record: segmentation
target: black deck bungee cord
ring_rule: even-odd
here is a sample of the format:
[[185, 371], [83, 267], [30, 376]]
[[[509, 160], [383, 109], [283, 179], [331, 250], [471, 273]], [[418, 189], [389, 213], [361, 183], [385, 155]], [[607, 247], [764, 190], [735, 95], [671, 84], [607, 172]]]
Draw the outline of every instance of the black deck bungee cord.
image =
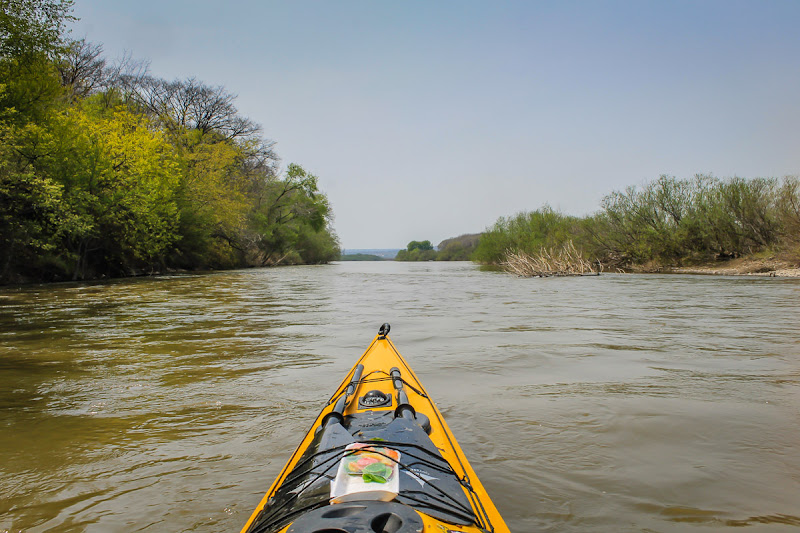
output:
[[[454, 453], [456, 449], [447, 431], [444, 431], [445, 435], [464, 475], [461, 483], [467, 490], [471, 500], [473, 501], [473, 508], [476, 504], [480, 511], [480, 516], [475, 515], [481, 522], [480, 526], [490, 532], [494, 532], [494, 528], [480, 499], [472, 487], [466, 470], [458, 453]], [[419, 382], [414, 373], [408, 366], [391, 341], [387, 339], [390, 346], [408, 372]], [[431, 406], [434, 413], [441, 426], [445, 427], [444, 421], [441, 418], [437, 409], [432, 404], [431, 400], [426, 395], [425, 397]]]
[[[329, 473], [334, 466], [338, 466], [339, 461], [343, 458], [359, 453], [360, 449], [344, 450], [349, 444], [336, 446], [312, 454], [296, 465], [292, 472], [323, 454], [334, 454], [315, 468], [331, 463], [320, 473], [308, 481], [302, 489], [295, 493], [281, 505], [270, 510], [269, 514], [273, 515], [294, 502], [308, 488], [324, 477], [334, 479]], [[418, 463], [409, 463], [396, 461], [382, 452], [375, 450], [370, 451], [395, 461], [400, 468], [405, 470], [415, 477], [420, 478], [411, 468], [416, 464], [421, 464], [446, 474], [452, 474], [461, 485], [471, 491], [471, 487], [465, 486], [447, 461], [421, 446], [416, 444], [391, 441], [363, 441], [363, 443], [377, 446], [400, 447], [410, 447], [418, 449], [440, 460], [448, 469], [428, 460], [403, 450], [403, 455], [416, 459]], [[413, 502], [417, 502], [426, 507], [444, 513], [453, 514], [467, 520], [479, 517], [452, 496], [428, 480], [424, 480], [432, 488], [446, 498], [438, 498], [433, 495], [422, 493], [442, 505], [438, 506], [407, 495], [411, 494], [420, 493], [420, 491], [406, 491], [401, 496]], [[253, 533], [264, 533], [277, 524], [285, 523], [288, 518], [311, 510], [329, 505], [327, 501], [313, 503], [268, 521], [253, 525], [249, 531]], [[295, 482], [310, 473], [313, 469], [308, 468], [286, 477], [281, 486]], [[346, 451], [341, 457], [336, 451]], [[261, 512], [263, 513], [269, 504], [269, 500]]]

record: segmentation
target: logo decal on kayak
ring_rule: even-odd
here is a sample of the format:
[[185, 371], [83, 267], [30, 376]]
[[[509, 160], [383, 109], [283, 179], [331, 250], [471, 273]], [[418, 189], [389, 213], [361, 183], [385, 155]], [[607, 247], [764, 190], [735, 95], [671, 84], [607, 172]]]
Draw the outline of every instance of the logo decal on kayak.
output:
[[289, 494], [299, 494], [314, 482], [314, 479], [309, 479], [302, 482], [295, 488], [290, 491], [289, 490]]
[[427, 471], [418, 468], [410, 468], [406, 470], [409, 473], [410, 477], [419, 483], [421, 487], [424, 487], [425, 482], [429, 482], [440, 479], [430, 475]]

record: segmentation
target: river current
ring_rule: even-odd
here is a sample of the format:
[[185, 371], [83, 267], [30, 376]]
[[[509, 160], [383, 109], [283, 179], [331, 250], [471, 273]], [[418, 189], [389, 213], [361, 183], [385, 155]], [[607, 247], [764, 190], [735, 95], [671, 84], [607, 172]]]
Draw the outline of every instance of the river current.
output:
[[796, 531], [800, 529], [800, 279], [605, 274], [598, 277], [527, 279], [482, 270], [470, 263], [349, 262], [323, 266], [279, 268], [0, 289], [0, 532], [238, 531], [340, 381], [385, 321], [392, 324], [391, 338], [430, 393], [513, 532], [583, 532], [587, 531], [708, 532], [742, 528], [746, 531]]

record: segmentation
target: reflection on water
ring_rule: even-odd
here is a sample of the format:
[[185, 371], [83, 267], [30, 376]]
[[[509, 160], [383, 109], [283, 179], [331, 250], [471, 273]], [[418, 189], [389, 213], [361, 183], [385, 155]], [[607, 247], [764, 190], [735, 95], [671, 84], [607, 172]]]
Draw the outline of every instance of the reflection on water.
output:
[[461, 263], [348, 263], [317, 267], [295, 267], [0, 290], [0, 531], [203, 531], [238, 530], [336, 386], [383, 322], [391, 322], [394, 341], [430, 391], [513, 531], [711, 531], [751, 525], [773, 531], [800, 527], [800, 426], [800, 283], [792, 280], [677, 276], [601, 276], [597, 278], [520, 279]]

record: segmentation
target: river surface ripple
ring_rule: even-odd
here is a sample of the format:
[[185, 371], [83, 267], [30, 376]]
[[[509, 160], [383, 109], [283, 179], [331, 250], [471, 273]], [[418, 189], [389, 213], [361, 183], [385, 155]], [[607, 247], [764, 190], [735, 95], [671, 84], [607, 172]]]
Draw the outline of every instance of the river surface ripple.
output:
[[709, 532], [744, 526], [751, 531], [796, 531], [800, 525], [800, 285], [796, 280], [702, 276], [608, 275], [587, 278], [525, 279], [480, 270], [470, 263], [405, 263], [383, 262], [250, 270], [93, 283], [34, 286], [0, 289], [0, 532], [235, 531], [241, 527], [331, 393], [383, 323], [392, 323], [392, 338], [434, 398], [513, 532], [582, 532], [595, 531]]

